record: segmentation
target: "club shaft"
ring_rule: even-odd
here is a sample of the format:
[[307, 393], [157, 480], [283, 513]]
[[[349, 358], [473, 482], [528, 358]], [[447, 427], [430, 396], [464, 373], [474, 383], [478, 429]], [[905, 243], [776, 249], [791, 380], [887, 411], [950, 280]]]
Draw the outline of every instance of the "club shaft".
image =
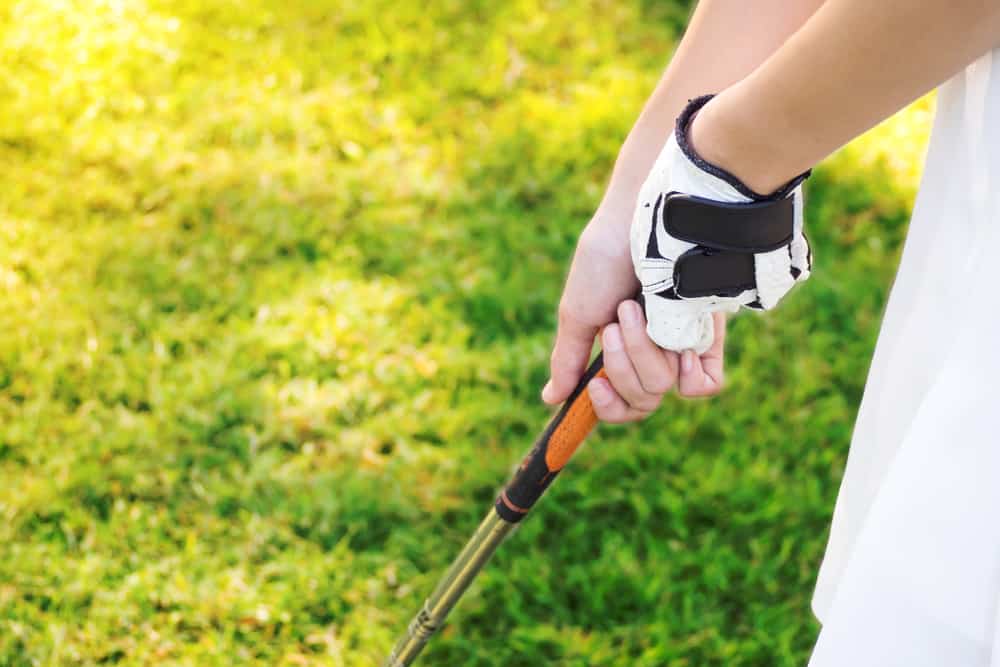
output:
[[432, 635], [441, 625], [447, 615], [508, 534], [514, 529], [517, 524], [505, 521], [492, 508], [450, 567], [434, 591], [410, 624], [405, 634], [398, 642], [384, 665], [388, 667], [406, 667], [412, 664]]
[[598, 420], [585, 387], [594, 378], [603, 375], [603, 358], [598, 355], [556, 415], [551, 420], [497, 499], [494, 505], [413, 620], [385, 663], [384, 667], [405, 667], [412, 664], [432, 635], [442, 624], [447, 615], [503, 540], [528, 513], [573, 455]]

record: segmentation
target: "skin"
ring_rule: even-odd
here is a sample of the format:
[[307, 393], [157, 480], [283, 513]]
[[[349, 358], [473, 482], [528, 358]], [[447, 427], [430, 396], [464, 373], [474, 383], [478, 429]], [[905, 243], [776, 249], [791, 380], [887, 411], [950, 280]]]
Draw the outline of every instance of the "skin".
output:
[[[633, 421], [647, 416], [676, 381], [682, 396], [705, 396], [717, 393], [723, 384], [722, 338], [700, 359], [689, 350], [680, 356], [657, 349], [640, 329], [645, 323], [634, 318], [612, 322], [632, 308], [625, 302], [637, 288], [628, 254], [628, 228], [637, 191], [686, 99], [715, 90], [724, 90], [699, 113], [690, 129], [693, 146], [705, 159], [729, 170], [757, 192], [770, 192], [949, 77], [983, 53], [1000, 44], [1000, 4], [992, 0], [836, 0], [802, 3], [741, 3], [702, 1], [681, 46], [621, 151], [605, 200], [581, 236], [560, 305], [558, 334], [552, 356], [552, 378], [542, 393], [548, 403], [562, 402], [582, 375], [594, 336], [601, 327], [609, 380], [595, 380], [588, 386], [599, 418], [608, 422]], [[714, 45], [730, 44], [739, 57], [719, 57]], [[731, 13], [742, 12], [744, 20], [727, 20]], [[747, 68], [749, 53], [760, 57]], [[709, 69], [699, 69], [699, 63], [713, 63]]]
[[665, 72], [622, 147], [602, 202], [580, 237], [559, 308], [559, 324], [551, 361], [551, 379], [541, 395], [548, 404], [558, 404], [567, 398], [583, 374], [597, 333], [604, 328], [601, 338], [609, 380], [594, 380], [588, 387], [598, 415], [603, 421], [617, 423], [640, 419], [656, 409], [663, 395], [676, 385], [680, 394], [690, 397], [709, 396], [722, 389], [725, 321], [721, 314], [715, 322], [719, 335], [713, 347], [700, 358], [691, 351], [682, 356], [660, 349], [645, 335], [645, 323], [640, 306], [629, 298], [639, 290], [629, 255], [628, 231], [639, 190], [687, 100], [706, 92], [724, 89], [742, 79], [767, 58], [817, 10], [823, 0], [756, 0], [701, 0], [686, 33]]
[[697, 116], [689, 134], [696, 149], [705, 159], [730, 170], [757, 192], [771, 192], [827, 155], [950, 77], [984, 53], [1000, 45], [1000, 3], [993, 0], [829, 0], [813, 17], [757, 70], [713, 99]]

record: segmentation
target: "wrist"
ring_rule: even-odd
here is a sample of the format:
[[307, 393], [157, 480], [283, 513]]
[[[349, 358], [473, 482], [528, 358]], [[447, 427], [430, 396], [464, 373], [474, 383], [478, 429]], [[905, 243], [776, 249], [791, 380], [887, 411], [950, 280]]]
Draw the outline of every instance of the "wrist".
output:
[[785, 164], [779, 151], [775, 149], [777, 142], [773, 140], [753, 122], [751, 114], [745, 112], [732, 96], [724, 93], [713, 98], [697, 111], [687, 127], [686, 138], [689, 150], [711, 169], [715, 169], [729, 176], [745, 186], [748, 195], [755, 199], [764, 199], [781, 190], [800, 174], [801, 169]]
[[637, 198], [643, 182], [617, 183], [610, 185], [588, 222], [587, 227], [599, 231], [605, 236], [625, 239], [626, 245], [635, 210]]
[[622, 225], [620, 216], [605, 217], [595, 214], [581, 232], [580, 239], [581, 244], [587, 247], [590, 252], [596, 253], [609, 260], [626, 260], [631, 264], [630, 241], [630, 221]]

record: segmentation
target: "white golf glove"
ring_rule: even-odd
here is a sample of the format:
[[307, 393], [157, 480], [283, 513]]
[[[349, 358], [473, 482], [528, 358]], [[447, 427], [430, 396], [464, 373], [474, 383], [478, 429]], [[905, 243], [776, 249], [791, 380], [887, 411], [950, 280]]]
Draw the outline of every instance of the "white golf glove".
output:
[[735, 312], [741, 306], [762, 310], [772, 309], [796, 282], [807, 279], [811, 266], [810, 248], [802, 230], [802, 184], [807, 172], [767, 198], [756, 194], [729, 173], [704, 161], [688, 146], [687, 131], [692, 117], [712, 96], [693, 99], [677, 121], [677, 125], [640, 190], [631, 230], [631, 252], [636, 274], [642, 286], [649, 337], [661, 347], [679, 352], [690, 348], [701, 355], [714, 342], [713, 311]]

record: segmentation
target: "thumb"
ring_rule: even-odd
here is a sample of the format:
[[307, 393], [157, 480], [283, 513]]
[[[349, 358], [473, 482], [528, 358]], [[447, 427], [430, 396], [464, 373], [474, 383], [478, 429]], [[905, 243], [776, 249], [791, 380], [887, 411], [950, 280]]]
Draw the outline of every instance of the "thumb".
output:
[[571, 316], [560, 314], [558, 330], [550, 361], [551, 377], [542, 392], [542, 400], [549, 404], [557, 404], [568, 398], [584, 373], [589, 360], [598, 327], [582, 323]]

